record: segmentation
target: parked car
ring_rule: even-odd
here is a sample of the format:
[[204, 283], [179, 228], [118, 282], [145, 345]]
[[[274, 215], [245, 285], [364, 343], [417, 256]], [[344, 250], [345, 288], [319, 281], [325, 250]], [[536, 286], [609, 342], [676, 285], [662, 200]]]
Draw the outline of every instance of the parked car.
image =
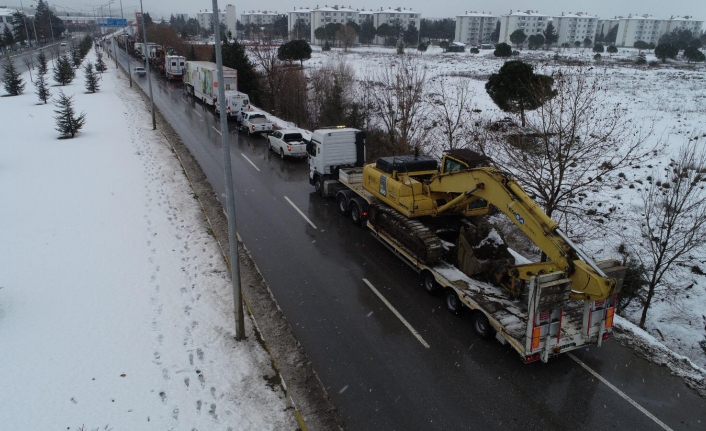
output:
[[295, 129], [283, 129], [272, 132], [268, 137], [267, 136], [269, 149], [279, 154], [282, 159], [286, 157], [307, 157], [306, 143], [301, 133]]
[[144, 67], [142, 67], [138, 66], [133, 69], [133, 72], [137, 75], [142, 76], [146, 74], [146, 71]]
[[60, 46], [63, 47], [67, 46], [66, 42], [62, 42], [61, 41]]
[[273, 123], [267, 120], [266, 115], [262, 112], [247, 112], [243, 113], [243, 117], [241, 123], [240, 130], [246, 132], [250, 136], [257, 134], [270, 134], [273, 130]]

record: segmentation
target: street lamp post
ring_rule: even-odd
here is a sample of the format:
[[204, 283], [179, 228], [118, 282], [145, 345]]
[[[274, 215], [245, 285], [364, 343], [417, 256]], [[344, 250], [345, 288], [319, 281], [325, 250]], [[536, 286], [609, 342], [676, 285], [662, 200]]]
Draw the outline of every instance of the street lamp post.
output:
[[[146, 58], [147, 73], [149, 88], [149, 94], [151, 103], [152, 119], [153, 130], [156, 130], [156, 118], [155, 114], [153, 94], [152, 87], [152, 83], [150, 69], [150, 65], [148, 59]], [[140, 0], [140, 5], [143, 34], [143, 37], [145, 49], [145, 53], [147, 54], [147, 38], [145, 22], [144, 15], [143, 4], [142, 0]]]
[[[126, 38], [125, 43], [125, 48], [127, 67], [128, 72], [129, 76], [130, 88], [133, 85], [132, 81], [130, 65], [130, 60], [128, 52], [127, 36]], [[124, 15], [123, 11], [122, 0], [120, 0], [121, 16], [122, 19], [124, 19]], [[116, 57], [117, 59], [117, 54], [118, 52], [116, 47], [116, 49]]]
[[236, 219], [230, 150], [227, 121], [228, 121], [225, 96], [225, 87], [223, 77], [223, 65], [221, 48], [220, 23], [217, 0], [213, 0], [213, 20], [215, 49], [218, 77], [218, 96], [217, 103], [219, 103], [221, 137], [224, 160], [224, 171], [226, 194], [226, 203], [229, 239], [229, 256], [235, 312], [235, 320], [236, 340], [240, 341], [245, 337], [244, 328], [244, 320], [239, 267], [238, 247], [236, 229]]
[[31, 48], [31, 40], [29, 36], [29, 32], [28, 32], [26, 16], [25, 14], [22, 0], [20, 0], [21, 5], [22, 13], [23, 20], [26, 33], [26, 37], [30, 48]]
[[48, 12], [50, 26], [50, 30], [52, 39], [52, 43], [55, 43], [55, 40], [53, 30], [53, 26], [51, 18], [52, 14], [51, 9], [50, 9], [48, 0], [46, 2], [46, 4]]

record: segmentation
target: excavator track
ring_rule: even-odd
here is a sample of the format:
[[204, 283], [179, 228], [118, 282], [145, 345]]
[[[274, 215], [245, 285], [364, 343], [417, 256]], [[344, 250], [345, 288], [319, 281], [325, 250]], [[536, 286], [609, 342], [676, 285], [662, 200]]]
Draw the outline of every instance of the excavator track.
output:
[[369, 219], [376, 231], [382, 231], [390, 236], [417, 259], [427, 265], [431, 265], [439, 261], [443, 256], [444, 250], [440, 238], [438, 237], [425, 226], [417, 220], [407, 218], [395, 210], [383, 204], [374, 203], [369, 206]]

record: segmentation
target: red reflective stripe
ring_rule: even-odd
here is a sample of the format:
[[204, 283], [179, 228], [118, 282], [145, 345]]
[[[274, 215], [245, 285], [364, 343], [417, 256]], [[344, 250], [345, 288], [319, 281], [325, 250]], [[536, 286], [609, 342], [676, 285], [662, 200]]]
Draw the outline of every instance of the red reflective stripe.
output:
[[560, 342], [561, 338], [561, 330], [563, 319], [563, 309], [560, 309], [560, 316], [558, 329], [557, 338], [557, 346]]

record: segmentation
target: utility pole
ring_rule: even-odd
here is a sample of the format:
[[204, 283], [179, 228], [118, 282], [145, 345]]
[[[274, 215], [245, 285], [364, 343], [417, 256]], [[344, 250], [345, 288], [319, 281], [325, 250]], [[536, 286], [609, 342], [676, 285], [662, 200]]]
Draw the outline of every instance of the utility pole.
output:
[[[127, 37], [129, 37], [129, 35], [127, 35], [125, 39], [125, 49], [127, 66], [126, 67], [128, 71], [130, 84], [131, 88], [133, 84], [132, 81], [130, 64], [130, 60], [128, 52], [128, 48]], [[124, 15], [123, 11], [122, 0], [120, 0], [121, 16], [122, 19], [124, 19]], [[116, 49], [116, 58], [118, 51], [116, 47]]]
[[236, 226], [236, 220], [230, 151], [225, 94], [225, 87], [223, 77], [223, 66], [221, 46], [219, 10], [217, 0], [213, 0], [213, 20], [215, 49], [218, 81], [218, 98], [217, 103], [219, 103], [221, 137], [224, 160], [224, 171], [226, 194], [226, 203], [229, 239], [229, 257], [231, 273], [231, 280], [234, 300], [235, 314], [235, 339], [239, 341], [245, 337], [244, 326], [244, 319], [242, 299]]
[[21, 12], [23, 19], [25, 29], [26, 33], [26, 37], [30, 48], [31, 48], [31, 39], [30, 39], [27, 25], [27, 21], [23, 5], [22, 0], [20, 0], [21, 6], [22, 11]]
[[155, 114], [153, 94], [152, 87], [152, 83], [150, 69], [149, 55], [147, 49], [147, 38], [145, 21], [144, 16], [143, 4], [142, 0], [140, 0], [141, 18], [142, 22], [143, 36], [145, 57], [145, 61], [147, 68], [147, 73], [149, 88], [149, 94], [151, 103], [152, 119], [153, 130], [156, 130], [156, 118]]

